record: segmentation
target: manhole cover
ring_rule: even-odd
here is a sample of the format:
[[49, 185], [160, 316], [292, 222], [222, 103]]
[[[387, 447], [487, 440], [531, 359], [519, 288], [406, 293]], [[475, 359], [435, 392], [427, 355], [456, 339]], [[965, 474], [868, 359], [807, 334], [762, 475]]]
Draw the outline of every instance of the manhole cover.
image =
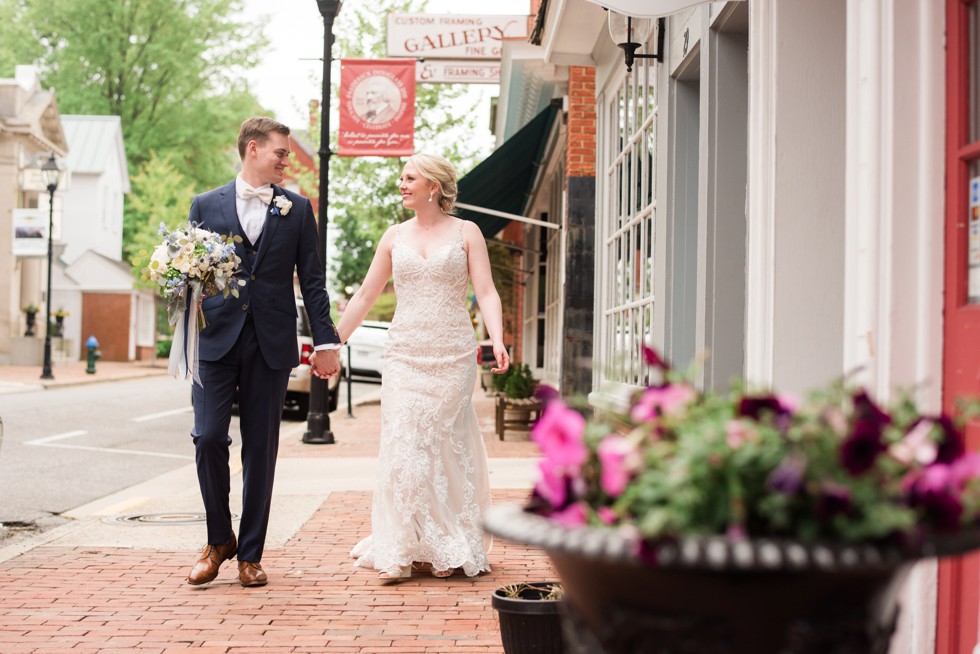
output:
[[[164, 513], [138, 514], [111, 517], [106, 519], [106, 522], [114, 523], [127, 524], [166, 525], [197, 523], [206, 522], [206, 514], [201, 512], [168, 512]], [[232, 519], [238, 519], [237, 514], [232, 514]]]

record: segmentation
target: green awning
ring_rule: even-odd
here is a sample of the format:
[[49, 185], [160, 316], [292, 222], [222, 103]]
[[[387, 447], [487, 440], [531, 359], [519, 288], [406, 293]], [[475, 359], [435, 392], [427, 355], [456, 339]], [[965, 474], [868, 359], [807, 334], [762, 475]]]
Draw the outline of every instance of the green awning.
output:
[[[539, 168], [543, 163], [547, 144], [560, 107], [554, 104], [546, 108], [462, 178], [457, 182], [459, 203], [513, 215], [523, 215], [529, 202]], [[492, 238], [511, 221], [507, 218], [460, 207], [457, 212], [460, 217], [475, 222], [480, 228], [485, 238]]]

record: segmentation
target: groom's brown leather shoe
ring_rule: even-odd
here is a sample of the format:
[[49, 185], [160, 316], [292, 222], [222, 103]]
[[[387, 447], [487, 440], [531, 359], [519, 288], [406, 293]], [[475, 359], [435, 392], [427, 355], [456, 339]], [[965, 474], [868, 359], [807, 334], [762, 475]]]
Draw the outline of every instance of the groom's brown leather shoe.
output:
[[246, 587], [265, 586], [268, 582], [267, 576], [262, 568], [260, 563], [256, 562], [239, 561], [238, 564], [240, 582], [242, 586]]
[[201, 556], [187, 577], [187, 584], [198, 585], [210, 582], [216, 578], [221, 564], [225, 561], [234, 557], [237, 552], [237, 542], [233, 532], [230, 540], [226, 543], [217, 545], [211, 544], [206, 545]]

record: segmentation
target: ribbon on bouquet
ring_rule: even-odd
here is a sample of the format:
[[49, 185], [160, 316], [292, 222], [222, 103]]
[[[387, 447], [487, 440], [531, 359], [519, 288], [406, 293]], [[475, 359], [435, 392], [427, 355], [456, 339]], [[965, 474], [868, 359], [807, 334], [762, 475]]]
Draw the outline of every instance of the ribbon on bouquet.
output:
[[193, 382], [203, 387], [199, 374], [199, 331], [202, 326], [198, 318], [202, 296], [202, 284], [198, 282], [190, 282], [187, 287], [190, 292], [184, 294], [183, 300], [177, 308], [175, 315], [171, 316], [171, 324], [175, 327], [169, 360], [168, 373], [177, 380], [185, 379], [189, 376], [193, 377]]

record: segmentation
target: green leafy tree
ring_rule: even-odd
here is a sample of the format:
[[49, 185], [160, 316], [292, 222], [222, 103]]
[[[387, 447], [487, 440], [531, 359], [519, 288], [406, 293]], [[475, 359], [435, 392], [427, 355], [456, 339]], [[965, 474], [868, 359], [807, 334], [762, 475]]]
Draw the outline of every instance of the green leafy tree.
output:
[[171, 230], [186, 220], [188, 208], [195, 193], [193, 184], [182, 175], [173, 163], [152, 152], [131, 179], [132, 192], [129, 197], [123, 225], [123, 255], [133, 266], [134, 275], [139, 279], [142, 268], [147, 265], [150, 255], [161, 241], [159, 230], [161, 223]]
[[256, 26], [242, 21], [242, 0], [4, 0], [0, 5], [0, 64], [35, 62], [40, 68], [45, 86], [56, 90], [61, 113], [120, 115], [131, 169], [136, 170], [152, 152], [165, 152], [183, 174], [204, 189], [226, 180], [234, 164], [227, 146], [233, 142], [242, 116], [256, 112], [259, 107], [243, 79], [243, 72], [254, 65], [266, 41]]
[[[330, 284], [339, 290], [360, 283], [368, 270], [376, 245], [387, 228], [412, 216], [402, 207], [397, 181], [403, 166], [402, 159], [386, 157], [335, 157], [331, 158], [329, 207], [331, 227], [336, 233], [337, 254], [330, 263]], [[441, 85], [421, 84], [416, 86], [415, 151], [440, 154], [453, 162], [460, 171], [468, 170], [482, 155], [473, 145], [471, 136], [476, 129], [473, 119], [474, 107], [466, 107], [466, 85]], [[337, 58], [384, 58], [386, 15], [391, 12], [424, 12], [425, 3], [412, 0], [382, 0], [375, 3], [348, 3], [341, 11], [334, 29], [336, 36], [334, 53]], [[318, 192], [316, 175], [312, 175], [300, 181], [304, 192], [315, 196]], [[319, 148], [319, 126], [313, 126], [311, 135], [315, 148]], [[333, 98], [339, 97], [339, 84], [332, 89]]]

